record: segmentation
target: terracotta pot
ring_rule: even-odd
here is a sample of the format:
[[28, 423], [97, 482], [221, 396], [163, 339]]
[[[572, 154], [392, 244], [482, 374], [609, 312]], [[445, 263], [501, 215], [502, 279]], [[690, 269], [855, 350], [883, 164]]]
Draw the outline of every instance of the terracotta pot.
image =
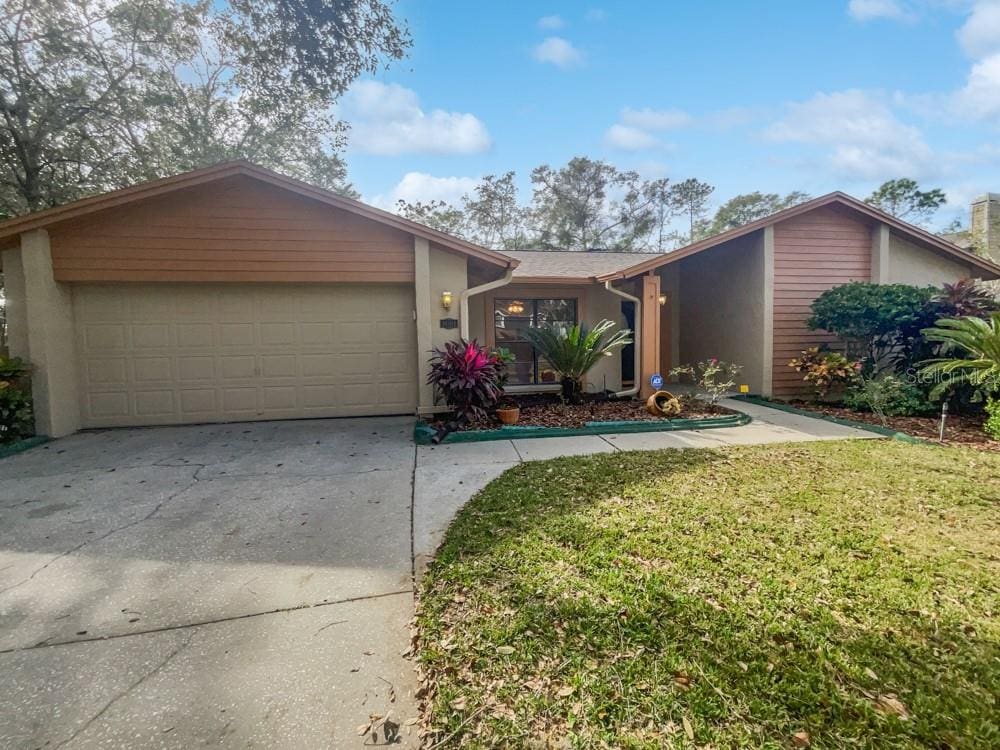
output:
[[646, 400], [646, 408], [648, 413], [654, 416], [661, 417], [666, 417], [675, 416], [680, 413], [681, 407], [679, 400], [672, 394], [666, 391], [656, 391]]
[[518, 422], [520, 412], [519, 407], [511, 407], [507, 408], [500, 408], [496, 409], [496, 414], [501, 423], [505, 425], [513, 425]]

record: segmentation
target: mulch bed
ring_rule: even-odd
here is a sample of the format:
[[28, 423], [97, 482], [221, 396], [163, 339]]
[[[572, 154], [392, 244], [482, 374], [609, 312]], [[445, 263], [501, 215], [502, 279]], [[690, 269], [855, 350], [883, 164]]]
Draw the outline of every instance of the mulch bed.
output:
[[[994, 440], [983, 431], [984, 415], [975, 416], [952, 414], [947, 417], [944, 444], [967, 446], [982, 450], [1000, 451], [1000, 441]], [[887, 427], [918, 438], [938, 442], [940, 416], [929, 416], [927, 417], [886, 417]], [[883, 427], [882, 421], [874, 413], [858, 411], [835, 405], [814, 402], [792, 401], [791, 405], [807, 410], [819, 412], [832, 417], [863, 422]]]
[[[577, 405], [563, 404], [557, 394], [536, 394], [506, 399], [520, 406], [519, 426], [579, 428], [590, 422], [627, 421], [669, 421], [650, 415], [645, 408], [645, 402], [637, 399], [604, 400], [594, 396], [586, 396], [583, 404]], [[681, 398], [682, 410], [677, 419], [697, 419], [734, 414], [731, 410], [691, 398]], [[492, 413], [487, 419], [472, 423], [464, 429], [471, 430], [497, 429], [502, 426]], [[431, 422], [432, 427], [440, 427], [442, 420]]]

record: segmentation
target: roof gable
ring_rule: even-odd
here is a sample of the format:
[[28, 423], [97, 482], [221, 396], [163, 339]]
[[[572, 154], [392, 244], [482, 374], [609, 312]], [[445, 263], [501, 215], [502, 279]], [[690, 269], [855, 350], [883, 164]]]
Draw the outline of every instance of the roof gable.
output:
[[46, 227], [88, 215], [145, 200], [187, 188], [241, 175], [409, 233], [435, 243], [449, 250], [465, 254], [495, 265], [512, 268], [517, 266], [518, 260], [355, 200], [286, 176], [265, 168], [241, 160], [222, 163], [185, 173], [82, 199], [52, 208], [0, 222], [0, 245], [24, 232]]
[[824, 207], [841, 207], [871, 221], [883, 222], [917, 244], [978, 268], [988, 278], [1000, 278], [1000, 266], [987, 259], [972, 253], [928, 231], [890, 215], [842, 192], [833, 192], [744, 225], [667, 253], [659, 254], [647, 261], [623, 268], [616, 272], [603, 274], [596, 277], [600, 281], [636, 276], [761, 229]]

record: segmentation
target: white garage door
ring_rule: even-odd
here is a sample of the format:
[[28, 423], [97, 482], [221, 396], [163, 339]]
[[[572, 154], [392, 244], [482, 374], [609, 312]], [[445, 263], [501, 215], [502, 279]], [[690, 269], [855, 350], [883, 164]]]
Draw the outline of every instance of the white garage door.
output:
[[73, 292], [76, 323], [83, 424], [88, 427], [413, 413], [417, 397], [413, 287], [399, 285], [227, 285], [120, 284], [116, 285], [76, 285]]

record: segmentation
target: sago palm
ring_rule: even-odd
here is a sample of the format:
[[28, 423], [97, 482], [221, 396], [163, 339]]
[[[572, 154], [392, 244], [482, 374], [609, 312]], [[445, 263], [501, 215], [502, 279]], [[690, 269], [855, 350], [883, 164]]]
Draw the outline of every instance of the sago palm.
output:
[[927, 340], [944, 344], [947, 352], [957, 351], [965, 354], [964, 358], [938, 358], [925, 361], [920, 374], [926, 378], [945, 378], [932, 389], [932, 396], [937, 397], [951, 384], [967, 383], [989, 394], [1000, 391], [1000, 312], [995, 312], [987, 318], [969, 317], [939, 320], [935, 327], [924, 329], [923, 334]]
[[561, 378], [564, 398], [572, 402], [579, 402], [583, 378], [603, 356], [611, 356], [614, 349], [624, 346], [632, 342], [630, 329], [622, 329], [606, 336], [615, 324], [606, 318], [591, 328], [578, 324], [568, 328], [558, 327], [527, 328], [525, 335], [540, 356], [546, 359]]

